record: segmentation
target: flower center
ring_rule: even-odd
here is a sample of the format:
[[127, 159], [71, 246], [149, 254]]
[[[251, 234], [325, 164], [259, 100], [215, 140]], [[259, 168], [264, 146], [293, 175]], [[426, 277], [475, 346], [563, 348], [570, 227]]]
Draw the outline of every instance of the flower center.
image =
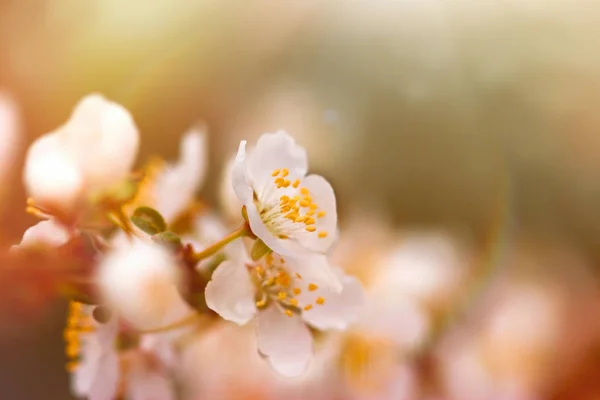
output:
[[72, 300], [69, 304], [69, 311], [66, 326], [64, 332], [64, 339], [66, 344], [65, 349], [66, 356], [69, 360], [66, 365], [67, 371], [72, 372], [78, 367], [81, 350], [81, 336], [82, 334], [94, 332], [94, 327], [92, 323], [92, 317], [84, 313], [83, 304]]
[[273, 170], [272, 175], [273, 179], [272, 184], [266, 188], [261, 200], [257, 202], [257, 208], [263, 221], [272, 234], [282, 239], [286, 239], [295, 234], [302, 232], [314, 233], [320, 238], [328, 237], [328, 232], [322, 230], [317, 233], [316, 219], [325, 217], [326, 212], [319, 209], [319, 205], [314, 202], [309, 189], [305, 187], [299, 188], [301, 182], [298, 178], [292, 182], [288, 177], [290, 172], [287, 168]]
[[[301, 275], [297, 273], [292, 275], [285, 266], [285, 260], [279, 256], [269, 252], [264, 258], [264, 263], [251, 267], [251, 271], [258, 289], [256, 305], [259, 309], [267, 307], [268, 304], [275, 303], [283, 313], [290, 317], [294, 315], [309, 311], [313, 308], [313, 303], [306, 302], [300, 303], [298, 297], [302, 292], [303, 280]], [[312, 292], [317, 290], [318, 286], [312, 282], [305, 285], [307, 291]], [[314, 300], [314, 305], [325, 305], [325, 298], [320, 296]]]

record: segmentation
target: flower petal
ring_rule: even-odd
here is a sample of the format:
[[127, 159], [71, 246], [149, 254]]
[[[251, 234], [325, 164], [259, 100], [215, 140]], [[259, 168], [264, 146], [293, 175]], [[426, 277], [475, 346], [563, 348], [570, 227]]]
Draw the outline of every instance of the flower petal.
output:
[[223, 261], [212, 275], [212, 279], [208, 284], [205, 290], [206, 302], [209, 308], [216, 312], [223, 318], [240, 325], [247, 323], [256, 313], [256, 309], [254, 297], [255, 293], [255, 289], [251, 282], [250, 277], [244, 265], [230, 261]]
[[308, 168], [308, 164], [306, 152], [304, 148], [296, 144], [294, 138], [283, 131], [278, 131], [274, 133], [264, 133], [258, 140], [256, 145], [249, 154], [245, 162], [245, 172], [248, 179], [257, 193], [261, 193], [267, 186], [272, 184], [273, 178], [271, 174], [274, 170], [286, 168], [289, 172], [289, 176], [301, 178], [305, 176]]
[[233, 189], [242, 204], [248, 206], [253, 205], [253, 193], [252, 188], [246, 176], [245, 165], [247, 156], [246, 151], [246, 146], [247, 142], [244, 140], [240, 142], [237, 155], [236, 155], [232, 169], [232, 183]]
[[154, 188], [154, 207], [160, 212], [167, 222], [171, 221], [175, 218], [193, 201], [195, 193], [200, 187], [204, 180], [206, 174], [207, 162], [206, 133], [202, 130], [196, 129], [192, 129], [184, 135], [181, 141], [180, 148], [180, 158], [178, 162], [165, 168], [157, 178]]
[[313, 283], [336, 293], [340, 293], [343, 287], [340, 278], [332, 268], [329, 263], [326, 256], [322, 255], [309, 255], [311, 256], [295, 257], [285, 256], [286, 265], [290, 270], [300, 275], [306, 284]]
[[[303, 232], [298, 235], [298, 240], [303, 247], [315, 252], [325, 253], [332, 245], [336, 238], [337, 226], [337, 221], [336, 198], [332, 187], [326, 179], [318, 175], [310, 175], [302, 181], [302, 187], [308, 188], [313, 203], [318, 205], [315, 221], [316, 232]], [[319, 237], [323, 232], [327, 236]], [[324, 215], [319, 217], [321, 211]]]
[[300, 317], [296, 316], [289, 317], [276, 307], [272, 306], [258, 314], [257, 340], [258, 350], [263, 356], [267, 357], [270, 364], [279, 374], [288, 377], [293, 377], [301, 375], [307, 368], [313, 353], [311, 333]]
[[15, 158], [18, 153], [18, 148], [21, 142], [21, 123], [17, 105], [11, 96], [0, 89], [0, 179], [2, 180], [6, 177], [13, 165]]
[[46, 135], [39, 138], [30, 146], [26, 158], [24, 173], [24, 182], [28, 193], [39, 205], [49, 209], [69, 210], [75, 206], [84, 186], [84, 180], [78, 167], [63, 149], [63, 144], [59, 138], [53, 135]]
[[70, 232], [54, 219], [51, 219], [42, 221], [31, 227], [26, 230], [19, 245], [12, 248], [16, 248], [43, 245], [54, 247], [58, 247], [64, 245], [70, 238]]
[[176, 397], [170, 380], [164, 375], [156, 371], [148, 370], [147, 368], [131, 372], [128, 376], [126, 394], [126, 398], [129, 400], [149, 400], [153, 399], [162, 400], [174, 400]]
[[85, 97], [77, 104], [68, 122], [55, 132], [65, 144], [71, 156], [83, 172], [88, 187], [99, 190], [111, 185], [124, 178], [129, 172], [135, 160], [139, 143], [139, 133], [129, 112], [119, 104], [110, 101], [98, 94], [93, 94]]
[[[302, 292], [298, 297], [300, 304], [315, 304], [311, 310], [303, 312], [302, 316], [305, 321], [316, 328], [322, 330], [334, 329], [343, 330], [348, 328], [349, 324], [353, 323], [358, 318], [359, 312], [365, 301], [364, 292], [361, 284], [356, 278], [346, 275], [341, 269], [337, 268], [334, 271], [342, 283], [343, 287], [341, 292], [337, 293], [323, 288], [320, 288], [313, 292], [307, 291]], [[321, 305], [316, 304], [316, 300], [319, 296], [325, 299], [325, 303]]]

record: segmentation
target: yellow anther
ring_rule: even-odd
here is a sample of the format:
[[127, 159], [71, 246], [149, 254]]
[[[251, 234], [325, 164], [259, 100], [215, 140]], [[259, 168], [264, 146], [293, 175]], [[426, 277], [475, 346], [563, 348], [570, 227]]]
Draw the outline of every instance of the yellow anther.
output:
[[259, 277], [262, 277], [264, 272], [264, 269], [262, 267], [258, 266], [255, 269], [256, 272]]
[[282, 195], [280, 198], [280, 200], [282, 203], [286, 203], [290, 201], [290, 197], [286, 195]]
[[300, 206], [303, 207], [308, 207], [312, 204], [311, 203], [305, 200], [301, 200], [299, 203]]
[[301, 289], [299, 288], [295, 288], [294, 287], [293, 292], [295, 295], [299, 295], [301, 293]]
[[283, 183], [284, 179], [285, 178], [279, 177], [277, 177], [274, 181], [275, 184], [278, 184]]
[[280, 239], [288, 239], [289, 237], [287, 235], [281, 234], [278, 236]]
[[300, 189], [301, 194], [305, 195], [309, 195], [310, 191], [305, 187], [304, 187]]
[[[273, 260], [273, 256], [272, 252], [269, 252], [265, 257], [265, 259], [266, 263], [270, 265], [271, 264]], [[256, 267], [259, 268], [261, 267]]]
[[300, 180], [298, 179], [296, 179], [292, 184], [293, 187], [296, 188], [300, 185]]
[[71, 361], [66, 364], [66, 368], [67, 372], [73, 372], [77, 369], [79, 365], [78, 361]]
[[287, 293], [286, 293], [282, 291], [281, 290], [278, 294], [278, 299], [281, 300], [285, 300], [287, 297]]
[[312, 197], [308, 195], [304, 197], [304, 200], [310, 203], [312, 203]]
[[309, 207], [314, 210], [316, 210], [318, 207], [318, 205], [314, 203], [311, 203]]
[[270, 278], [266, 281], [265, 282], [265, 286], [273, 286], [275, 283], [275, 279], [276, 278], [272, 277]]
[[306, 217], [304, 216], [300, 216], [296, 218], [294, 222], [300, 223], [305, 221], [306, 219]]
[[328, 233], [326, 231], [322, 231], [318, 233], [318, 237], [320, 238], [324, 238], [327, 237]]
[[265, 299], [258, 301], [255, 303], [257, 308], [261, 308], [265, 307], [267, 302], [266, 299]]
[[289, 170], [286, 168], [285, 168], [281, 170], [281, 176], [283, 177], [287, 177], [289, 174]]
[[312, 304], [309, 304], [305, 306], [304, 309], [306, 311], [308, 311], [312, 309], [313, 308]]
[[80, 352], [80, 345], [78, 341], [74, 341], [74, 342], [68, 344], [66, 348], [66, 353], [67, 357], [72, 358], [74, 358], [78, 356]]
[[294, 196], [293, 195], [292, 199], [294, 202], [294, 203], [300, 200], [300, 196], [296, 196], [298, 195]]
[[310, 291], [314, 291], [318, 289], [318, 286], [316, 284], [312, 283], [311, 282], [308, 286], [308, 290]]
[[311, 217], [307, 217], [309, 218], [305, 218], [304, 223], [307, 225], [311, 225], [315, 224], [315, 220]]
[[271, 175], [274, 177], [278, 176], [281, 170], [279, 169], [275, 169], [272, 173]]
[[289, 179], [288, 181], [287, 179], [283, 181], [282, 186], [286, 188], [290, 186], [291, 183]]
[[293, 315], [292, 311], [288, 310], [285, 310], [284, 312], [288, 317], [292, 317]]
[[325, 303], [325, 299], [322, 297], [318, 297], [316, 300], [316, 304], [320, 305], [324, 305]]
[[305, 215], [308, 216], [313, 216], [315, 214], [315, 210], [311, 209], [308, 211], [307, 211]]
[[306, 226], [305, 230], [309, 232], [314, 232], [316, 231], [316, 227], [313, 225], [310, 225]]
[[326, 214], [326, 212], [324, 211], [319, 211], [318, 215], [317, 213], [317, 218], [321, 218], [325, 216]]
[[294, 298], [293, 298], [289, 299], [290, 306], [291, 305], [296, 307], [297, 305], [298, 307], [298, 300]]

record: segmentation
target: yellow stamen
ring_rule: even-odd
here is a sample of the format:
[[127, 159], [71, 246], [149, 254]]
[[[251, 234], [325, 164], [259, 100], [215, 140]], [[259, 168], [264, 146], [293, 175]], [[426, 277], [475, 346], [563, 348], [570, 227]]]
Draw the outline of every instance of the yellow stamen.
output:
[[288, 310], [285, 310], [285, 314], [289, 317], [292, 317], [293, 315], [292, 311]]
[[281, 170], [281, 176], [283, 177], [287, 177], [289, 174], [289, 170], [286, 168], [285, 168]]
[[309, 217], [305, 219], [304, 223], [307, 225], [311, 225], [315, 224], [315, 220], [313, 218]]
[[314, 291], [318, 289], [318, 286], [316, 284], [312, 283], [311, 282], [308, 286], [308, 290], [310, 291]]
[[303, 207], [308, 207], [312, 204], [311, 203], [305, 200], [301, 200], [299, 203], [300, 206]]
[[324, 305], [325, 301], [326, 300], [322, 297], [318, 297], [316, 300], [316, 304], [320, 305]]
[[309, 232], [314, 232], [316, 231], [316, 227], [312, 225], [308, 225], [310, 226], [306, 226], [305, 230]]
[[272, 173], [271, 175], [274, 177], [278, 176], [281, 170], [279, 169], [275, 169]]
[[301, 194], [306, 195], [308, 195], [310, 193], [308, 189], [304, 187], [300, 189]]
[[311, 203], [309, 207], [312, 209], [316, 210], [318, 207], [318, 205], [314, 203]]
[[293, 306], [298, 306], [298, 300], [294, 298], [291, 298], [289, 301], [289, 303]]
[[298, 180], [297, 178], [292, 184], [293, 187], [296, 188], [299, 186], [300, 182], [299, 178]]
[[71, 372], [70, 373], [74, 372], [77, 368], [79, 364], [78, 361], [71, 361], [66, 364], [66, 368], [67, 372]]
[[288, 181], [287, 179], [283, 181], [282, 186], [285, 188], [289, 187], [291, 183], [289, 179]]
[[255, 303], [257, 308], [261, 308], [265, 307], [267, 302], [266, 303], [266, 299], [264, 299], [259, 301], [258, 301]]
[[321, 211], [317, 214], [317, 218], [321, 218], [325, 216], [326, 214], [326, 212], [325, 211]]
[[318, 233], [318, 237], [320, 238], [324, 238], [327, 237], [328, 233], [326, 231], [322, 231]]
[[295, 288], [294, 287], [293, 292], [295, 295], [299, 295], [301, 293], [301, 289], [299, 288]]
[[312, 304], [309, 304], [305, 306], [304, 309], [306, 311], [308, 311], [312, 309], [313, 308]]
[[311, 209], [308, 211], [307, 211], [305, 215], [308, 216], [313, 216], [315, 214], [315, 210]]
[[286, 293], [282, 291], [281, 290], [278, 294], [278, 299], [281, 300], [285, 300], [287, 297], [287, 293]]

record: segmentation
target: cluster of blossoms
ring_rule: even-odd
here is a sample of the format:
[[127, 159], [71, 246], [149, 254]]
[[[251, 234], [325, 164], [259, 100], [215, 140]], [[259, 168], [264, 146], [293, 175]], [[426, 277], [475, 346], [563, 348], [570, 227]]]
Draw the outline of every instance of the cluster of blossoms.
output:
[[283, 131], [262, 135], [254, 147], [247, 151], [245, 140], [240, 144], [229, 178], [239, 203], [239, 227], [228, 233], [225, 222], [195, 197], [205, 178], [207, 166], [206, 136], [202, 128], [192, 128], [182, 139], [180, 160], [174, 164], [154, 160], [134, 172], [140, 134], [129, 111], [97, 94], [82, 99], [65, 125], [37, 139], [29, 149], [25, 160], [24, 181], [29, 196], [27, 210], [43, 220], [28, 229], [10, 253], [15, 257], [26, 257], [30, 254], [51, 253], [59, 254], [60, 291], [70, 302], [65, 333], [67, 368], [71, 373], [74, 394], [94, 400], [175, 398], [177, 377], [180, 373], [182, 352], [189, 341], [208, 332], [221, 319], [240, 325], [252, 325], [256, 332], [257, 352], [278, 375], [290, 378], [301, 376], [309, 369], [314, 351], [314, 338], [328, 331], [343, 331], [356, 320], [365, 300], [360, 282], [329, 263], [329, 253], [338, 235], [335, 193], [329, 183], [321, 176], [308, 174], [307, 152]]

